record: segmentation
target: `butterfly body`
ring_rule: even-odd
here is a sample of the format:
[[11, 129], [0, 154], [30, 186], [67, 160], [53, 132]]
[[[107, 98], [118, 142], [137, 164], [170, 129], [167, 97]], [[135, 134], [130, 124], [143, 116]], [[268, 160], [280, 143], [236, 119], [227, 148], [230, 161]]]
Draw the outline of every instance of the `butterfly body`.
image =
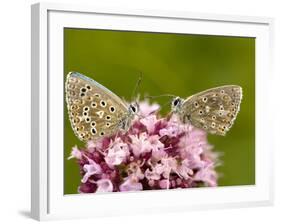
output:
[[191, 96], [186, 99], [183, 99], [179, 97], [175, 97], [172, 102], [172, 113], [177, 114], [181, 122], [185, 123], [189, 123], [198, 128], [203, 129], [212, 134], [225, 135], [227, 131], [231, 128], [236, 117], [239, 111], [242, 97], [242, 89], [240, 86], [232, 85], [228, 85], [210, 89]]
[[125, 133], [130, 127], [131, 122], [137, 112], [138, 107], [133, 104], [128, 105], [128, 104], [112, 92], [97, 82], [77, 72], [70, 72], [67, 76], [65, 87], [66, 95], [66, 101], [70, 120], [72, 128], [77, 137], [82, 141], [95, 140], [101, 137], [113, 135], [120, 131]]

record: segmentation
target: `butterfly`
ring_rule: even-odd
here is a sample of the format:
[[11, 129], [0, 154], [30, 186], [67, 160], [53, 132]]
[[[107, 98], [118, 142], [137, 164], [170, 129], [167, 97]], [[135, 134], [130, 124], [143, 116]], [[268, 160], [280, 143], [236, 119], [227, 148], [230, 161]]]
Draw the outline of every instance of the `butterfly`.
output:
[[179, 118], [182, 123], [189, 123], [198, 128], [203, 129], [209, 133], [224, 136], [228, 130], [232, 127], [234, 120], [235, 120], [240, 109], [240, 105], [242, 98], [242, 87], [235, 85], [227, 85], [209, 89], [191, 96], [186, 99], [183, 99], [179, 97], [174, 97], [171, 104], [171, 112], [178, 115]]
[[97, 140], [98, 139], [105, 136], [110, 136], [116, 134], [120, 131], [123, 132], [127, 132], [135, 115], [138, 113], [138, 104], [134, 103], [128, 104], [108, 89], [92, 79], [77, 72], [71, 72], [67, 75], [65, 87], [66, 100], [70, 123], [75, 134], [81, 141]]

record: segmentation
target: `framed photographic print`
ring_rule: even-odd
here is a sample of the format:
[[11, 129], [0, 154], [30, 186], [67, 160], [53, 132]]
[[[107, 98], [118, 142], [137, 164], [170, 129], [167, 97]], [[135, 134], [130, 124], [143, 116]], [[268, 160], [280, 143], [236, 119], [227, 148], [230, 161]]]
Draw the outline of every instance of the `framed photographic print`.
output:
[[273, 75], [271, 69], [272, 29], [273, 20], [269, 18], [158, 11], [96, 9], [95, 7], [39, 3], [32, 6], [32, 200], [32, 217], [40, 220], [64, 218], [89, 217], [143, 213], [184, 211], [190, 209], [254, 206], [271, 204], [273, 199], [272, 182], [272, 150], [270, 130], [273, 126], [268, 115], [271, 102], [267, 100]]

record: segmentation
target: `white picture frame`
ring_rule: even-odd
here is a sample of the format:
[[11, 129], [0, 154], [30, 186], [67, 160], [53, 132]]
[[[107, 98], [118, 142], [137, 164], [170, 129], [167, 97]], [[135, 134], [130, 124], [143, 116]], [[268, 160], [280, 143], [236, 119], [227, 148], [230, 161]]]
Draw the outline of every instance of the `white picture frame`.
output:
[[[121, 215], [141, 213], [170, 212], [200, 209], [269, 205], [273, 204], [273, 148], [270, 133], [263, 131], [273, 129], [273, 125], [268, 114], [269, 108], [273, 108], [267, 97], [271, 91], [270, 87], [273, 79], [272, 64], [272, 41], [273, 19], [269, 18], [241, 16], [220, 15], [184, 12], [151, 11], [141, 10], [101, 9], [91, 6], [38, 3], [31, 6], [32, 20], [32, 163], [31, 174], [32, 178], [31, 191], [31, 213], [33, 218], [41, 220]], [[63, 108], [61, 97], [63, 97], [63, 44], [62, 31], [64, 27], [93, 28], [144, 31], [167, 32], [235, 36], [248, 36], [256, 38], [256, 184], [252, 186], [239, 186], [181, 190], [136, 192], [116, 194], [101, 194], [94, 197], [90, 195], [63, 195], [63, 140], [62, 136], [63, 128], [62, 124]]]

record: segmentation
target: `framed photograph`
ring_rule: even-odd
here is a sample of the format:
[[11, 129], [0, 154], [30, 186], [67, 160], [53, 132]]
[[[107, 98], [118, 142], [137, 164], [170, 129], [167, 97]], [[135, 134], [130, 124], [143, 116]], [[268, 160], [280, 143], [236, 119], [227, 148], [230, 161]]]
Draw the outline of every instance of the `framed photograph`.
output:
[[32, 187], [31, 209], [32, 217], [39, 220], [124, 215], [142, 213], [173, 212], [197, 209], [270, 205], [273, 200], [272, 138], [269, 131], [273, 125], [268, 114], [272, 106], [268, 98], [273, 75], [271, 69], [273, 20], [269, 18], [160, 11], [98, 9], [94, 7], [43, 3], [32, 5]]

